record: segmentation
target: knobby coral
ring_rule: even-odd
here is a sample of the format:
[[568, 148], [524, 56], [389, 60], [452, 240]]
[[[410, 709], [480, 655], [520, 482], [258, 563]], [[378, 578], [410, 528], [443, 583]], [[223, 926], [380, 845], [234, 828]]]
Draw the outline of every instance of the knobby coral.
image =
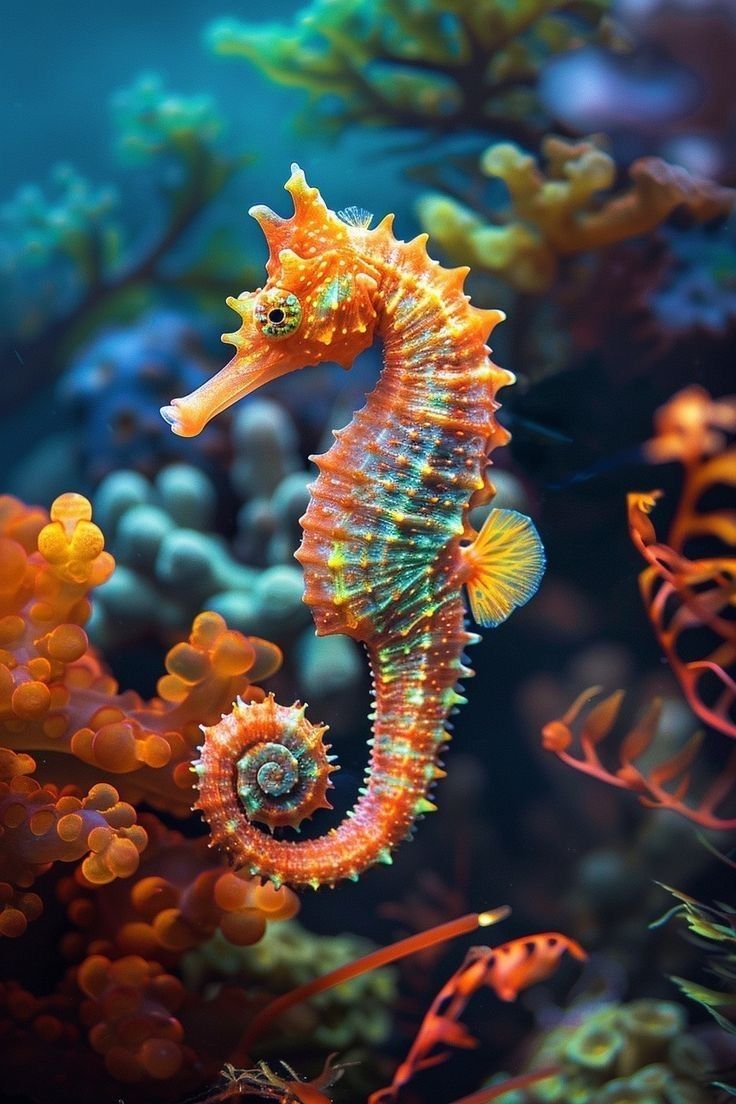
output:
[[[272, 673], [280, 664], [280, 651], [269, 643], [228, 630], [221, 616], [206, 612], [195, 619], [188, 642], [175, 645], [166, 658], [167, 673], [158, 681], [159, 696], [146, 703], [133, 691], [121, 692], [90, 645], [83, 627], [90, 614], [89, 591], [111, 576], [115, 562], [105, 550], [102, 532], [92, 521], [89, 501], [72, 493], [56, 499], [49, 515], [7, 496], [0, 499], [0, 545], [1, 585], [0, 722], [5, 746], [2, 757], [2, 872], [4, 903], [3, 933], [21, 935], [28, 917], [39, 912], [39, 899], [24, 892], [54, 862], [83, 860], [82, 874], [97, 885], [134, 873], [147, 840], [131, 805], [145, 798], [149, 805], [177, 815], [187, 814], [193, 801], [190, 763], [201, 723], [214, 722], [238, 694], [246, 701], [262, 699], [263, 693], [249, 681]], [[43, 759], [42, 782], [31, 777], [37, 767], [33, 755]]]
[[474, 210], [448, 195], [430, 193], [419, 199], [418, 212], [422, 225], [454, 260], [501, 277], [522, 292], [548, 291], [557, 278], [561, 258], [596, 250], [654, 230], [677, 209], [685, 209], [696, 222], [708, 222], [729, 212], [734, 202], [734, 192], [709, 181], [693, 178], [684, 170], [652, 156], [639, 159], [629, 167], [629, 188], [615, 191], [617, 170], [614, 158], [593, 139], [573, 142], [548, 134], [542, 142], [543, 170], [532, 155], [511, 142], [491, 145], [480, 159], [481, 175], [501, 180], [507, 187], [511, 206], [506, 213], [494, 209]]
[[502, 1093], [498, 1098], [501, 1104], [568, 1104], [573, 1100], [582, 1104], [670, 1104], [675, 1101], [691, 1104], [705, 1104], [713, 1098], [707, 1083], [715, 1058], [697, 1036], [686, 1032], [686, 1015], [682, 1008], [672, 1002], [642, 999], [623, 1004], [605, 1003], [571, 1008], [560, 1024], [538, 1038], [525, 1068], [531, 1071], [553, 1066], [557, 1071], [536, 1085], [510, 1094]]

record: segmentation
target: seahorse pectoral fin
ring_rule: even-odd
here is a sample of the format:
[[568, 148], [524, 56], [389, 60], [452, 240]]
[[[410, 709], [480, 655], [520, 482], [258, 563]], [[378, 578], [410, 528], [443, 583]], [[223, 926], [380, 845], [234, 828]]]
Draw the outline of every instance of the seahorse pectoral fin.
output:
[[467, 572], [465, 582], [472, 614], [476, 622], [485, 627], [494, 627], [505, 621], [516, 608], [526, 603], [538, 589], [545, 567], [544, 549], [534, 524], [528, 517], [516, 511], [507, 509], [493, 509], [475, 540], [462, 550]]

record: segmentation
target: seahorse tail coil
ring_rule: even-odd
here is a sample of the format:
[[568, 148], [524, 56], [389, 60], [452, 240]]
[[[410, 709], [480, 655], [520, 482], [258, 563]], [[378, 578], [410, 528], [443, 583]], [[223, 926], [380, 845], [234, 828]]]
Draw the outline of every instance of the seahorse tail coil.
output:
[[305, 707], [299, 703], [286, 707], [279, 705], [270, 694], [263, 702], [244, 703], [238, 698], [231, 713], [223, 716], [218, 724], [203, 728], [204, 738], [200, 756], [193, 764], [198, 792], [197, 807], [210, 825], [213, 841], [230, 850], [229, 841], [253, 822], [262, 824], [272, 831], [278, 827], [297, 828], [319, 808], [332, 808], [326, 796], [331, 785], [330, 774], [338, 768], [331, 765], [330, 746], [323, 742], [327, 726], [313, 724], [305, 717]]
[[376, 863], [391, 863], [395, 846], [411, 835], [416, 820], [436, 809], [431, 798], [436, 781], [445, 776], [439, 759], [450, 734], [444, 729], [448, 713], [464, 700], [457, 692], [457, 680], [471, 674], [458, 657], [475, 638], [463, 629], [463, 609], [459, 598], [434, 616], [437, 640], [426, 660], [431, 676], [423, 680], [416, 649], [406, 645], [403, 637], [392, 647], [367, 647], [375, 685], [375, 710], [370, 762], [356, 802], [337, 826], [313, 838], [294, 840], [272, 832], [275, 827], [298, 827], [303, 819], [326, 802], [333, 767], [323, 741], [324, 727], [310, 725], [301, 706], [282, 708], [272, 698], [253, 704], [236, 703], [233, 713], [206, 730], [200, 758], [194, 765], [199, 793], [197, 805], [210, 826], [212, 841], [223, 849], [236, 869], [294, 887], [332, 886], [344, 879], [354, 880]]

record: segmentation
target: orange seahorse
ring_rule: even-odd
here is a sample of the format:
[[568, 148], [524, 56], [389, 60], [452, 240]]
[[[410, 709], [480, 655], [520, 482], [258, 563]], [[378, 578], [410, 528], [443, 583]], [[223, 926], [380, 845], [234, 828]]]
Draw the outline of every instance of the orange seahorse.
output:
[[493, 510], [477, 535], [468, 521], [469, 508], [488, 501], [493, 491], [486, 472], [490, 450], [509, 439], [495, 419], [497, 390], [515, 377], [491, 363], [485, 340], [503, 313], [472, 307], [462, 289], [468, 268], [445, 270], [427, 256], [425, 234], [405, 243], [393, 237], [391, 214], [372, 230], [368, 213], [354, 207], [335, 215], [295, 165], [286, 187], [294, 203], [294, 216], [284, 219], [262, 205], [250, 210], [264, 231], [270, 252], [266, 287], [227, 300], [243, 320], [238, 332], [222, 337], [237, 348], [231, 363], [191, 395], [175, 400], [161, 412], [177, 435], [196, 436], [211, 418], [270, 380], [305, 366], [329, 360], [346, 367], [378, 337], [383, 343], [383, 368], [378, 384], [327, 453], [314, 459], [320, 472], [302, 521], [304, 536], [297, 558], [304, 567], [305, 595], [319, 634], [343, 633], [365, 644], [374, 679], [375, 707], [371, 762], [358, 801], [340, 825], [320, 837], [298, 842], [265, 833], [252, 823], [294, 827], [326, 801], [330, 767], [320, 740], [325, 728], [310, 725], [299, 706], [286, 709], [270, 701], [254, 706], [237, 703], [233, 713], [208, 730], [197, 764], [199, 803], [215, 838], [236, 864], [281, 884], [318, 886], [357, 876], [377, 861], [390, 862], [393, 847], [410, 833], [416, 818], [435, 809], [429, 797], [436, 780], [444, 776], [438, 761], [450, 712], [465, 700], [457, 691], [458, 680], [472, 674], [464, 664], [463, 649], [480, 638], [465, 630], [464, 585], [477, 623], [497, 625], [536, 591], [545, 565], [542, 544], [530, 520], [512, 510]]

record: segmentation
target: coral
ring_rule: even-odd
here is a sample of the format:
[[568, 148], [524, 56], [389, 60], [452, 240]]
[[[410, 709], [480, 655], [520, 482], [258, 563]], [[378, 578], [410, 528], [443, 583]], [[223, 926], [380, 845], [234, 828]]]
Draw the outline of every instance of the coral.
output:
[[732, 217], [721, 233], [706, 228], [699, 231], [692, 229], [688, 233], [669, 228], [664, 239], [670, 259], [664, 278], [651, 296], [648, 303], [653, 323], [673, 342], [692, 334], [705, 338], [724, 338], [732, 335], [736, 326], [736, 247], [735, 237], [736, 223]]
[[733, 619], [736, 532], [733, 521], [733, 489], [736, 482], [736, 398], [713, 399], [701, 388], [694, 386], [677, 393], [657, 414], [655, 422], [656, 437], [645, 447], [651, 461], [679, 460], [684, 468], [680, 496], [665, 544], [658, 541], [650, 514], [663, 492], [632, 493], [627, 497], [630, 538], [648, 565], [638, 579], [644, 604], [659, 641], [693, 711], [712, 728], [736, 738], [736, 632]]
[[167, 829], [151, 814], [141, 815], [149, 839], [135, 876], [100, 893], [82, 869], [60, 885], [59, 894], [75, 930], [63, 938], [63, 950], [69, 959], [80, 959], [91, 944], [96, 952], [114, 958], [123, 953], [153, 958], [163, 966], [173, 967], [185, 953], [204, 946], [217, 934], [221, 948], [249, 946], [262, 938], [268, 920], [283, 920], [294, 915], [299, 905], [294, 894], [258, 882], [223, 865], [203, 838], [189, 839], [174, 830]]
[[228, 870], [211, 852], [205, 839], [189, 839], [164, 827], [150, 814], [143, 818], [149, 841], [135, 877], [99, 892], [82, 871], [60, 884], [59, 893], [73, 929], [64, 935], [61, 946], [66, 956], [79, 964], [71, 971], [76, 985], [85, 998], [79, 1012], [93, 1050], [102, 1055], [108, 1072], [118, 1081], [131, 1082], [149, 1078], [168, 1080], [195, 1061], [200, 1046], [192, 1022], [193, 1008], [202, 1002], [202, 986], [194, 986], [182, 965], [183, 957], [211, 944], [214, 936], [225, 957], [260, 940], [271, 923], [293, 916], [299, 907], [296, 897], [284, 889], [280, 891]]
[[[163, 640], [180, 630], [204, 604], [223, 614], [231, 625], [258, 629], [283, 640], [309, 625], [309, 614], [302, 602], [303, 585], [298, 567], [283, 561], [267, 566], [239, 562], [234, 553], [243, 543], [246, 553], [257, 532], [252, 513], [244, 511], [244, 529], [235, 534], [232, 552], [215, 528], [217, 494], [214, 482], [199, 469], [186, 465], [173, 465], [163, 469], [152, 483], [133, 471], [116, 471], [100, 483], [95, 496], [95, 508], [109, 535], [110, 545], [120, 566], [112, 581], [100, 590], [92, 632], [106, 646], [134, 638], [157, 626]], [[260, 518], [277, 540], [290, 526], [295, 503], [291, 499], [283, 511], [277, 502], [278, 514], [264, 495]], [[291, 559], [293, 547], [284, 555]]]
[[607, 5], [602, 1], [527, 0], [511, 5], [494, 0], [458, 0], [402, 3], [398, 0], [314, 0], [299, 13], [293, 24], [250, 25], [230, 19], [214, 22], [209, 31], [210, 44], [217, 54], [248, 59], [275, 83], [298, 87], [309, 94], [309, 103], [301, 118], [312, 132], [316, 118], [321, 134], [333, 133], [355, 124], [425, 128], [432, 131], [451, 132], [459, 127], [519, 136], [537, 132], [549, 121], [534, 86], [542, 64], [596, 36]]
[[[289, 646], [289, 661], [297, 691], [309, 701], [349, 693], [360, 678], [360, 662], [353, 642], [342, 639], [318, 639], [314, 634], [303, 598], [303, 578], [292, 557], [299, 540], [294, 531], [305, 504], [307, 475], [301, 471], [288, 473], [271, 492], [272, 476], [240, 508], [236, 532], [228, 543], [216, 529], [217, 488], [212, 478], [192, 465], [170, 465], [150, 481], [135, 471], [116, 471], [103, 480], [94, 496], [95, 510], [105, 528], [118, 568], [110, 580], [98, 590], [89, 632], [94, 641], [106, 649], [153, 635], [165, 643], [179, 636], [204, 606], [220, 614], [235, 629], [248, 633], [259, 631]], [[233, 480], [240, 489], [250, 485], [244, 475], [246, 449], [236, 451], [232, 466]], [[270, 452], [257, 432], [250, 444], [265, 469]], [[263, 403], [265, 419], [272, 422], [271, 409], [284, 421], [284, 415], [275, 404]]]
[[184, 1000], [184, 988], [174, 976], [166, 974], [160, 966], [133, 954], [113, 961], [101, 955], [91, 955], [78, 971], [78, 985], [88, 1000], [81, 1005], [86, 1022], [93, 1022], [89, 1037], [94, 1050], [104, 1055], [106, 1067], [115, 1080], [125, 1083], [137, 1081], [146, 1076], [159, 1080], [169, 1080], [180, 1070], [184, 1056], [181, 1045], [183, 1033], [176, 1015]]
[[95, 784], [86, 795], [77, 794], [72, 787], [41, 786], [29, 776], [36, 768], [36, 762], [28, 755], [17, 755], [8, 749], [0, 749], [0, 822], [3, 826], [0, 859], [0, 935], [18, 937], [24, 933], [28, 922], [40, 914], [43, 905], [37, 894], [21, 892], [13, 887], [28, 887], [55, 862], [76, 862], [82, 858], [81, 871], [92, 884], [103, 885], [119, 877], [126, 878], [135, 872], [147, 840], [146, 832], [136, 821], [136, 811], [130, 804], [120, 801], [116, 788], [104, 783]]
[[519, 991], [547, 977], [555, 970], [562, 955], [567, 952], [580, 961], [586, 958], [585, 953], [578, 944], [561, 934], [548, 932], [515, 940], [493, 948], [475, 947], [469, 951], [462, 965], [440, 990], [425, 1016], [407, 1057], [398, 1067], [390, 1086], [371, 1095], [369, 1104], [392, 1104], [401, 1090], [418, 1071], [435, 1065], [447, 1056], [445, 1052], [433, 1053], [437, 1047], [452, 1046], [463, 1049], [473, 1049], [478, 1041], [458, 1022], [471, 996], [483, 986], [491, 988], [502, 1001], [515, 1001]]
[[151, 198], [151, 212], [158, 212], [160, 228], [152, 239], [148, 234], [137, 239], [119, 219], [117, 193], [111, 188], [92, 185], [69, 166], [58, 167], [52, 172], [50, 188], [27, 186], [3, 206], [0, 216], [0, 271], [4, 276], [0, 315], [5, 322], [8, 383], [6, 397], [27, 395], [60, 364], [60, 355], [69, 351], [100, 317], [136, 313], [154, 296], [165, 297], [168, 292], [210, 303], [225, 269], [246, 268], [232, 236], [226, 240], [219, 229], [212, 230], [194, 257], [175, 259], [174, 252], [205, 208], [248, 159], [224, 152], [218, 141], [224, 124], [207, 96], [186, 97], [168, 92], [157, 77], [144, 77], [115, 99], [115, 144], [123, 162], [157, 179], [157, 193]]
[[[262, 991], [277, 996], [353, 961], [370, 950], [370, 942], [351, 935], [321, 936], [308, 932], [295, 920], [268, 926], [262, 938], [252, 946], [239, 948], [229, 945], [219, 934], [186, 955], [181, 966], [188, 989], [195, 991], [212, 990], [214, 983], [229, 984], [245, 975]], [[391, 970], [377, 969], [338, 987], [317, 994], [308, 1005], [297, 1008], [285, 1015], [279, 1025], [277, 1046], [283, 1050], [298, 1045], [301, 1039], [308, 1038], [319, 1048], [344, 1054], [357, 1048], [374, 1047], [388, 1038], [391, 1024], [390, 1010], [396, 998], [396, 982]]]
[[418, 203], [419, 221], [452, 259], [500, 277], [524, 292], [548, 291], [558, 277], [561, 258], [600, 249], [654, 230], [676, 210], [684, 208], [695, 222], [708, 222], [731, 211], [735, 193], [710, 181], [693, 178], [684, 170], [655, 157], [642, 158], [629, 166], [630, 187], [601, 199], [601, 193], [610, 193], [616, 182], [616, 165], [612, 157], [591, 139], [574, 143], [549, 134], [541, 144], [545, 165], [542, 171], [531, 154], [508, 142], [489, 146], [480, 160], [481, 174], [502, 180], [509, 191], [510, 209], [505, 213], [493, 210], [481, 215], [451, 197], [438, 194], [425, 195]]
[[[611, 771], [601, 761], [598, 749], [614, 727], [623, 701], [623, 691], [618, 691], [597, 704], [589, 711], [582, 724], [579, 739], [582, 756], [571, 754], [574, 737], [572, 727], [589, 701], [600, 692], [600, 687], [593, 687], [581, 693], [562, 718], [547, 722], [542, 731], [542, 742], [545, 749], [552, 752], [566, 765], [609, 784], [635, 793], [644, 806], [673, 810], [704, 828], [723, 831], [736, 828], [736, 817], [727, 818], [720, 813], [720, 807], [733, 800], [736, 789], [736, 751], [732, 752], [723, 770], [695, 801], [688, 802], [691, 780], [691, 771], [703, 741], [703, 733], [696, 733], [673, 754], [664, 759], [655, 754], [662, 710], [662, 699], [655, 699], [627, 733], [619, 748], [619, 765]], [[644, 760], [641, 766], [635, 763], [641, 756]]]
[[[669, 1104], [673, 1101], [686, 1101], [690, 1104], [707, 1104], [713, 1098], [706, 1081], [714, 1060], [705, 1045], [686, 1031], [686, 1014], [680, 1006], [666, 1001], [643, 999], [624, 1004], [606, 1004], [576, 1011], [574, 1005], [560, 1025], [541, 1035], [533, 1046], [531, 1057], [524, 1067], [531, 1071], [551, 1066], [558, 1070], [534, 1086], [498, 1096], [499, 1104], [567, 1104], [571, 1101], [581, 1104]], [[500, 1077], [495, 1083], [504, 1084]]]
[[[198, 327], [181, 314], [155, 310], [125, 327], [108, 327], [77, 352], [56, 389], [60, 403], [72, 413], [76, 458], [86, 486], [93, 487], [109, 472], [129, 467], [151, 477], [164, 465], [184, 458], [184, 451], [170, 434], [166, 434], [157, 410], [173, 388], [197, 387], [211, 373], [212, 367]], [[228, 438], [223, 426], [215, 426], [201, 437], [200, 460], [206, 467], [227, 456]]]
[[[26, 890], [54, 861], [81, 862], [86, 879], [97, 884], [134, 873], [147, 839], [130, 804], [141, 800], [177, 815], [189, 813], [193, 795], [190, 763], [201, 723], [213, 723], [239, 694], [247, 701], [264, 696], [249, 680], [266, 676], [280, 666], [280, 651], [272, 644], [228, 630], [220, 615], [205, 612], [195, 619], [188, 642], [175, 645], [166, 658], [167, 673], [158, 682], [159, 696], [146, 703], [133, 691], [121, 693], [88, 641], [83, 626], [90, 614], [89, 592], [112, 575], [114, 565], [86, 498], [69, 493], [55, 500], [49, 516], [5, 495], [0, 501], [0, 634], [0, 718], [5, 746], [2, 757], [2, 874], [5, 935], [21, 935], [27, 917], [38, 912], [36, 895], [12, 893], [12, 886]], [[34, 752], [44, 772], [55, 780], [44, 785], [31, 777], [37, 762], [28, 752]], [[81, 788], [87, 779], [94, 781], [87, 793]]]
[[[736, 398], [715, 399], [695, 384], [678, 393], [655, 413], [655, 436], [643, 446], [643, 455], [652, 463], [678, 461], [685, 470], [680, 497], [666, 544], [659, 543], [649, 516], [662, 492], [628, 494], [628, 518], [631, 540], [648, 564], [639, 579], [646, 610], [690, 708], [712, 728], [730, 736], [736, 736], [733, 713], [736, 691], [732, 673], [736, 659], [736, 638], [732, 621], [735, 536], [730, 498], [736, 475], [736, 447], [731, 443], [736, 429]], [[708, 829], [728, 829], [736, 826], [736, 819], [726, 817], [722, 807], [732, 805], [736, 784], [736, 750], [730, 754], [719, 775], [703, 785], [690, 785], [704, 734], [697, 733], [667, 755], [657, 748], [662, 702], [654, 700], [619, 745], [619, 765], [611, 771], [601, 760], [598, 749], [616, 723], [624, 693], [619, 691], [593, 707], [580, 727], [580, 755], [570, 754], [574, 739], [572, 727], [589, 699], [601, 689], [594, 687], [581, 693], [561, 718], [548, 722], [542, 730], [543, 746], [572, 768], [637, 794], [644, 805], [671, 809]], [[687, 554], [692, 548], [700, 553], [696, 559]]]

